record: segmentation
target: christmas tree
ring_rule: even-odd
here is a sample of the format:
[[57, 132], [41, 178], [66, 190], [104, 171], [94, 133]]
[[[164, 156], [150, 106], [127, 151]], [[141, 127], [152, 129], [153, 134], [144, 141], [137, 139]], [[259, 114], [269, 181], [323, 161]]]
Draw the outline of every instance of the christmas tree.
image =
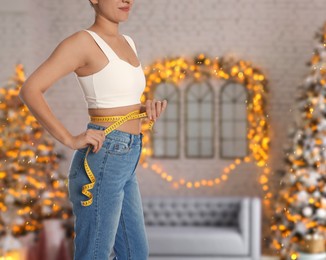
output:
[[55, 145], [54, 139], [50, 135], [35, 119], [21, 100], [18, 95], [25, 78], [23, 66], [20, 64], [16, 66], [15, 75], [5, 85], [0, 88], [0, 175], [0, 236], [9, 235], [16, 237], [27, 234], [29, 232], [39, 231], [43, 228], [42, 219], [57, 218], [67, 220], [72, 217], [72, 213], [71, 206], [68, 199], [67, 178], [59, 170], [59, 161], [66, 158], [62, 155], [54, 151]]
[[311, 70], [305, 81], [299, 86], [297, 100], [298, 108], [293, 124], [289, 133], [292, 142], [286, 148], [286, 166], [280, 184], [280, 189], [275, 207], [275, 214], [272, 220], [272, 247], [277, 250], [283, 259], [300, 259], [300, 251], [308, 244], [309, 238], [314, 237], [316, 246], [318, 240], [323, 241], [320, 244], [324, 243], [324, 238], [326, 229], [326, 149], [325, 151], [326, 143], [326, 23], [316, 35], [316, 44], [312, 59], [307, 63]]

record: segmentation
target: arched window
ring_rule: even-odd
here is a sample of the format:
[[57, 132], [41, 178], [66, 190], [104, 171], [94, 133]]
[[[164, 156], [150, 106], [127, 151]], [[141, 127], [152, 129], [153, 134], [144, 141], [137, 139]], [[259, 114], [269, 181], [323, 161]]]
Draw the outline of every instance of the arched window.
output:
[[154, 128], [155, 132], [152, 136], [153, 152], [153, 157], [168, 158], [175, 158], [179, 156], [179, 114], [180, 116], [179, 107], [179, 91], [176, 86], [170, 83], [161, 83], [155, 88], [154, 96], [156, 100], [162, 100], [166, 99], [168, 103], [166, 110], [160, 116], [159, 120], [156, 121]]
[[244, 86], [240, 84], [231, 82], [233, 83], [228, 83], [223, 86], [220, 93], [220, 156], [223, 158], [230, 158], [228, 159], [243, 157], [248, 154], [247, 127], [247, 112], [246, 108], [247, 104], [247, 92]]
[[185, 116], [186, 124], [185, 123], [186, 131], [186, 156], [188, 157], [205, 158], [214, 156], [214, 93], [211, 86], [206, 82], [196, 82], [187, 87], [185, 98], [186, 98]]

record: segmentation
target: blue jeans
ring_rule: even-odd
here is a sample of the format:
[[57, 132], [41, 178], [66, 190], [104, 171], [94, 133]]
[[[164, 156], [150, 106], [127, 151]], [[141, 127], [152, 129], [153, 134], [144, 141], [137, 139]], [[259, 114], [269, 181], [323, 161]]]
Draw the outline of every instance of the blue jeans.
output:
[[[82, 206], [80, 201], [89, 199], [81, 193], [82, 186], [90, 182], [84, 168], [84, 158], [88, 147], [75, 150], [70, 165], [68, 179], [69, 198], [73, 207], [73, 213], [75, 217], [74, 228], [75, 233], [74, 244], [74, 260], [108, 260], [113, 248], [115, 255], [114, 260], [144, 260], [148, 259], [148, 243], [144, 219], [141, 197], [136, 176], [136, 168], [141, 154], [143, 133], [136, 135], [118, 130], [114, 130], [107, 135], [100, 150], [95, 154], [92, 148], [87, 157], [89, 166], [96, 178], [95, 187], [89, 191], [93, 194], [93, 201], [91, 205], [87, 206]], [[104, 130], [106, 127], [88, 122], [87, 128]]]

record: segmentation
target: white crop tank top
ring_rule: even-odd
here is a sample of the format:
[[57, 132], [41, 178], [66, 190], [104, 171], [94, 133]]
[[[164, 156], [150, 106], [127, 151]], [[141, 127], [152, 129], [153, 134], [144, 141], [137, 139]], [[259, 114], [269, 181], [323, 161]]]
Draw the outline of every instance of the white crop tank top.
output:
[[[85, 76], [79, 76], [75, 73], [79, 85], [82, 89], [86, 103], [88, 108], [109, 108], [137, 104], [141, 103], [140, 99], [146, 85], [146, 79], [139, 60], [139, 66], [135, 67], [126, 61], [119, 58], [117, 54], [113, 50], [98, 34], [92, 31], [83, 29], [90, 34], [106, 56], [110, 62], [106, 66], [99, 71], [93, 74]], [[130, 36], [122, 34], [136, 54], [138, 59], [138, 55], [134, 43]]]

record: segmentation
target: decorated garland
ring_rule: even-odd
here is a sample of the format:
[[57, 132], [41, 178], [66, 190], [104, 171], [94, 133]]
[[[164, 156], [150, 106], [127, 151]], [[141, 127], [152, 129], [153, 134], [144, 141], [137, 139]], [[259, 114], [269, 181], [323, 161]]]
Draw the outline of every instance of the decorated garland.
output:
[[[186, 185], [188, 188], [204, 186], [212, 186], [228, 179], [227, 175], [239, 165], [242, 161], [247, 162], [254, 161], [257, 166], [264, 168], [260, 181], [265, 191], [268, 191], [267, 181], [270, 170], [267, 165], [269, 147], [268, 124], [265, 108], [267, 87], [267, 81], [264, 75], [259, 69], [252, 66], [249, 62], [242, 60], [236, 61], [232, 58], [227, 57], [211, 59], [201, 53], [191, 61], [181, 57], [159, 60], [148, 66], [144, 70], [147, 81], [146, 87], [141, 100], [143, 103], [147, 99], [153, 99], [153, 94], [157, 86], [162, 83], [172, 83], [177, 86], [185, 79], [190, 77], [199, 82], [205, 81], [211, 78], [221, 79], [238, 83], [244, 85], [248, 91], [247, 110], [247, 118], [249, 125], [247, 136], [249, 144], [250, 155], [242, 159], [235, 159], [234, 162], [224, 169], [224, 174], [219, 178], [212, 180], [188, 181], [182, 178], [178, 181], [176, 181], [160, 167], [156, 164], [150, 165], [147, 158], [152, 156], [152, 146], [150, 142], [150, 132], [146, 128], [146, 124], [143, 124], [143, 130], [144, 134], [142, 155], [140, 161], [144, 168], [150, 168], [160, 175], [164, 179], [169, 182], [173, 182], [173, 186], [177, 188], [181, 185]], [[268, 193], [268, 198], [272, 195]]]

